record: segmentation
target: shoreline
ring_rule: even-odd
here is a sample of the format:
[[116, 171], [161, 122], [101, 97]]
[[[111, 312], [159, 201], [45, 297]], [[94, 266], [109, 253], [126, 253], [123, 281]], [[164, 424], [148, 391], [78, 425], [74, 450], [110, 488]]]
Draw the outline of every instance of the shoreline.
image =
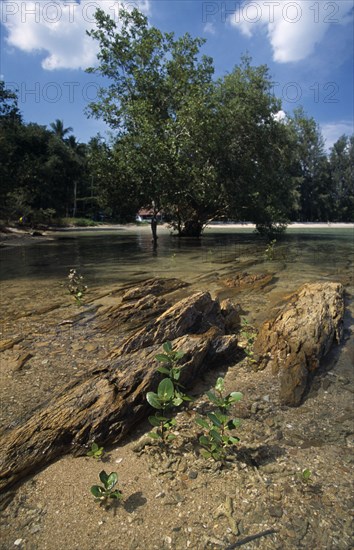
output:
[[[39, 242], [44, 242], [54, 240], [58, 234], [70, 232], [84, 233], [106, 231], [129, 231], [150, 232], [151, 228], [149, 223], [139, 225], [133, 223], [129, 224], [104, 224], [92, 227], [77, 227], [73, 226], [69, 227], [57, 228], [51, 227], [45, 230], [34, 230], [6, 227], [5, 230], [0, 230], [0, 247], [4, 248], [8, 246], [20, 246], [28, 243]], [[352, 229], [354, 232], [354, 223], [334, 222], [335, 223], [317, 222], [295, 222], [287, 225], [287, 231], [302, 229]], [[255, 224], [249, 222], [239, 223], [219, 223], [215, 222], [207, 225], [204, 231], [239, 230], [253, 230], [256, 228]], [[171, 231], [171, 227], [167, 224], [162, 224], [158, 226], [158, 230], [164, 233]]]

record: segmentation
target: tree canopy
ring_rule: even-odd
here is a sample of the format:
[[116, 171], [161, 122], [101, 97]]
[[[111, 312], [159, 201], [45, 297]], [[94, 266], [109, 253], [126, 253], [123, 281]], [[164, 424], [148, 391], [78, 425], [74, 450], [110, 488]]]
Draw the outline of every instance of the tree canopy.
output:
[[98, 65], [87, 70], [103, 76], [108, 84], [100, 88], [97, 99], [89, 105], [87, 114], [105, 121], [113, 131], [109, 142], [96, 135], [87, 145], [78, 142], [71, 127], [58, 118], [46, 128], [33, 123], [25, 124], [18, 108], [16, 93], [6, 89], [4, 82], [0, 82], [0, 183], [1, 217], [14, 217], [27, 214], [33, 217], [40, 211], [43, 217], [84, 215], [98, 218], [102, 213], [118, 221], [133, 220], [140, 207], [154, 208], [154, 212], [161, 211], [180, 235], [199, 236], [207, 223], [214, 219], [234, 219], [254, 222], [260, 232], [270, 235], [285, 228], [289, 221], [353, 221], [354, 209], [353, 172], [354, 137], [342, 136], [327, 153], [318, 124], [300, 108], [280, 118], [281, 101], [274, 96], [272, 78], [268, 66], [255, 66], [249, 56], [243, 56], [238, 64], [222, 78], [214, 79], [213, 59], [201, 53], [205, 40], [187, 34], [177, 37], [148, 24], [148, 18], [135, 9], [120, 12], [119, 25], [101, 9], [96, 12], [97, 27], [88, 33], [99, 45]]

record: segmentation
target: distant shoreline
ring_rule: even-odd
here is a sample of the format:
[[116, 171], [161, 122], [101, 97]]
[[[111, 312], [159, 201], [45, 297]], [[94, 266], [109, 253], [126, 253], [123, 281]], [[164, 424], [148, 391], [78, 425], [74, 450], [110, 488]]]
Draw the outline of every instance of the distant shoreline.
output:
[[[145, 233], [151, 231], [150, 223], [138, 224], [103, 224], [91, 227], [78, 227], [52, 228], [38, 232], [36, 235], [32, 235], [33, 231], [31, 230], [15, 228], [8, 228], [4, 231], [0, 231], [0, 244], [2, 247], [7, 246], [19, 246], [35, 242], [42, 242], [50, 240], [55, 240], [56, 235], [60, 233], [73, 232], [83, 233], [105, 231], [136, 231]], [[332, 223], [318, 222], [300, 223], [296, 222], [288, 225], [287, 230], [298, 229], [354, 229], [354, 223]], [[246, 222], [244, 223], [209, 223], [205, 229], [207, 232], [211, 230], [215, 231], [229, 229], [236, 229], [245, 230], [255, 229], [255, 224]], [[158, 226], [158, 232], [166, 233], [172, 230], [168, 224], [162, 224]]]

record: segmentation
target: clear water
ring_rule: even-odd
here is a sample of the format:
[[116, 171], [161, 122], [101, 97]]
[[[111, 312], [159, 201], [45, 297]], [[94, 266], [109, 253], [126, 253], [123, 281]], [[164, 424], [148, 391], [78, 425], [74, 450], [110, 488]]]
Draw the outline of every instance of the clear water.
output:
[[284, 294], [291, 292], [305, 282], [320, 280], [331, 280], [345, 283], [350, 293], [354, 291], [354, 229], [325, 228], [321, 229], [290, 229], [275, 245], [274, 259], [270, 260], [264, 254], [267, 244], [250, 229], [231, 229], [222, 227], [208, 228], [201, 241], [173, 238], [167, 229], [159, 228], [158, 247], [154, 249], [148, 226], [129, 229], [68, 231], [55, 234], [54, 239], [46, 242], [32, 242], [23, 246], [1, 248], [0, 278], [2, 307], [5, 314], [16, 314], [31, 307], [34, 303], [49, 304], [54, 300], [59, 300], [64, 291], [62, 286], [65, 281], [70, 268], [77, 268], [84, 276], [89, 288], [99, 289], [141, 280], [150, 277], [177, 277], [194, 284], [197, 289], [206, 289], [227, 296], [230, 292], [220, 290], [220, 282], [224, 278], [243, 271], [250, 273], [261, 272], [270, 272], [274, 274], [273, 284], [262, 291], [244, 292], [241, 299], [251, 317], [262, 319]]

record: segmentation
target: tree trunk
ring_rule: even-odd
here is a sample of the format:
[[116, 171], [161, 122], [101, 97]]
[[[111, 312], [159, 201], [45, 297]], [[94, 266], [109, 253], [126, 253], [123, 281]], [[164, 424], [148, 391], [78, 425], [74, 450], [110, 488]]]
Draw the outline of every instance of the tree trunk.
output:
[[182, 229], [180, 231], [179, 235], [182, 237], [189, 237], [200, 238], [201, 235], [203, 230], [203, 223], [198, 219], [192, 218], [194, 219], [186, 220], [185, 222]]

